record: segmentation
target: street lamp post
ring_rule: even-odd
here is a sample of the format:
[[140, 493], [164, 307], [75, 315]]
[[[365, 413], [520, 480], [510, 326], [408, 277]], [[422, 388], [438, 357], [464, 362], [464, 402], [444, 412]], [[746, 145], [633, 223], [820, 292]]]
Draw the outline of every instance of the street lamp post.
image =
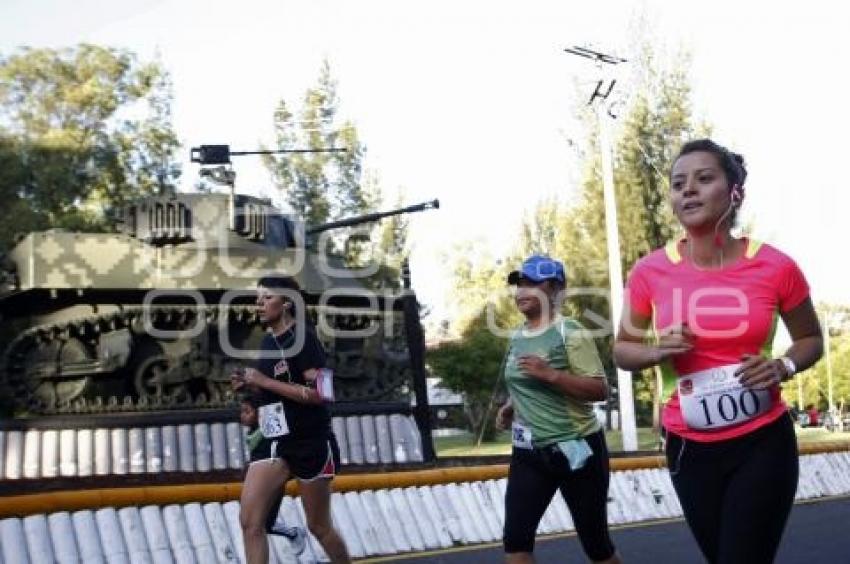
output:
[[[617, 81], [613, 79], [609, 81], [599, 80], [589, 102], [592, 106], [595, 102], [602, 164], [603, 189], [609, 274], [611, 327], [614, 332], [623, 308], [623, 284], [613, 169], [612, 146], [610, 135], [610, 121], [613, 117], [603, 102], [609, 97]], [[636, 451], [638, 446], [633, 393], [632, 376], [630, 372], [617, 368], [617, 381], [620, 428], [622, 433], [622, 443], [624, 451]], [[616, 65], [627, 60], [581, 47], [565, 48], [568, 53], [595, 61], [599, 65]]]

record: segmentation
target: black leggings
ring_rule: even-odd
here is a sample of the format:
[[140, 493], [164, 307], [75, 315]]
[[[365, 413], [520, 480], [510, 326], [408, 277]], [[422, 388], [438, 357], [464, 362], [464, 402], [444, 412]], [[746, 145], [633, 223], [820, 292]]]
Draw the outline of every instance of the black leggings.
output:
[[690, 441], [671, 433], [667, 437], [666, 454], [671, 476], [688, 524], [708, 562], [715, 564], [768, 564], [773, 562], [795, 495], [799, 470], [796, 438], [790, 417], [783, 415], [778, 420], [742, 437], [711, 443]]
[[506, 515], [503, 541], [505, 553], [533, 552], [536, 532], [540, 521], [550, 503], [555, 491], [559, 489], [572, 515], [578, 537], [587, 556], [595, 562], [611, 558], [615, 551], [608, 532], [607, 517], [607, 496], [609, 480], [608, 454], [603, 431], [584, 437], [593, 451], [582, 468], [575, 471], [570, 469], [567, 459], [556, 446], [531, 449], [513, 448], [508, 480], [505, 503]]

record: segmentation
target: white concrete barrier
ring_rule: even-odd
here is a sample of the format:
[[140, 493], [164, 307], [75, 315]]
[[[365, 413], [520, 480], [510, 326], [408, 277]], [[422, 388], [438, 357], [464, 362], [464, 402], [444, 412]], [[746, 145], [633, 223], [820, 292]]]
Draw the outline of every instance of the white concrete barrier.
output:
[[198, 423], [194, 425], [194, 446], [196, 469], [201, 472], [208, 472], [212, 467], [212, 449], [208, 423]]
[[408, 503], [403, 491], [399, 488], [395, 488], [389, 491], [390, 497], [398, 515], [405, 535], [413, 551], [421, 551], [425, 549], [425, 544], [416, 521], [418, 520]]
[[[305, 554], [302, 559], [311, 562], [315, 561], [320, 562], [327, 562], [329, 559], [315, 537], [309, 532], [309, 528], [307, 528], [308, 534], [308, 539], [307, 546], [310, 550], [305, 549]], [[303, 522], [307, 523], [306, 515], [300, 497], [294, 500], [294, 504]]]
[[77, 471], [77, 475], [82, 476], [91, 476], [94, 472], [94, 458], [95, 454], [94, 443], [94, 431], [91, 429], [79, 429], [76, 433]]
[[479, 536], [485, 542], [498, 539], [501, 535], [497, 532], [490, 530], [485, 521], [480, 516], [483, 514], [484, 508], [480, 507], [472, 491], [470, 483], [460, 483], [456, 485], [461, 494], [460, 498], [465, 505], [468, 514], [471, 518]]
[[77, 476], [78, 472], [77, 432], [73, 429], [64, 429], [59, 432], [59, 474], [64, 477]]
[[153, 564], [153, 562], [146, 538], [140, 512], [138, 507], [125, 507], [118, 510], [118, 518], [126, 545], [129, 558], [131, 564]]
[[158, 473], [162, 471], [162, 442], [161, 429], [158, 427], [152, 426], [144, 429], [145, 471], [149, 473]]
[[368, 464], [377, 464], [379, 461], [378, 449], [374, 419], [372, 415], [364, 415], [359, 417], [360, 421], [360, 428], [364, 451], [364, 461]]
[[22, 478], [24, 454], [24, 434], [18, 430], [11, 430], [6, 433], [5, 461], [4, 472], [5, 479], [17, 479]]
[[458, 543], [467, 544], [474, 542], [475, 532], [469, 529], [469, 524], [465, 522], [466, 516], [459, 513], [449, 494], [445, 485], [434, 485], [430, 489], [436, 501], [436, 505], [443, 517], [443, 521], [447, 526], [453, 541]]
[[94, 450], [95, 454], [94, 461], [94, 471], [95, 475], [106, 475], [112, 472], [111, 435], [110, 429], [100, 428], [95, 430], [93, 439], [94, 441]]
[[230, 501], [222, 504], [222, 510], [224, 514], [227, 527], [238, 556], [241, 562], [247, 562], [239, 517], [240, 509], [240, 505], [238, 501]]
[[128, 442], [129, 466], [129, 471], [132, 475], [146, 472], [145, 444], [145, 431], [141, 428], [136, 427], [128, 429]]
[[65, 512], [58, 512], [48, 516], [48, 525], [50, 538], [51, 538], [56, 561], [57, 564], [81, 564], [81, 559], [76, 540], [75, 530], [69, 513]]
[[129, 473], [129, 460], [128, 439], [127, 430], [123, 428], [115, 428], [110, 430], [111, 473], [122, 475]]
[[[184, 516], [182, 508], [178, 505], [171, 505], [165, 507], [162, 512], [166, 530], [170, 544], [170, 548], [175, 564], [198, 564], [192, 544], [189, 538], [188, 528]], [[209, 562], [214, 562], [214, 560], [206, 560]], [[214, 554], [209, 555], [214, 559]]]
[[[486, 525], [492, 539], [499, 539], [502, 535], [503, 524], [499, 521], [497, 515], [500, 513], [491, 500], [486, 490], [486, 484], [483, 482], [473, 482], [469, 484], [470, 490], [480, 511], [480, 520]], [[415, 510], [411, 509], [411, 513]]]
[[11, 564], [15, 563], [26, 564], [30, 564], [29, 554], [27, 548], [27, 543], [21, 519], [17, 518], [8, 518], [0, 521], [0, 549], [4, 562]]
[[346, 541], [351, 557], [356, 558], [361, 558], [367, 556], [362, 541], [354, 523], [354, 519], [348, 510], [348, 506], [340, 493], [333, 492], [331, 499], [331, 509], [333, 522], [340, 534]]
[[376, 442], [377, 443], [378, 455], [380, 462], [384, 464], [391, 464], [393, 461], [393, 450], [388, 416], [383, 414], [375, 416]]
[[[289, 526], [297, 526], [301, 528], [306, 532], [307, 526], [299, 507], [299, 506], [292, 497], [285, 496], [281, 505], [281, 513], [285, 522]], [[303, 563], [314, 562], [315, 558], [311, 546], [306, 544], [304, 552], [297, 558], [298, 562]]]
[[[217, 560], [221, 564], [235, 564], [240, 562], [240, 557], [234, 542], [231, 538], [226, 518], [223, 510], [221, 504], [215, 502], [203, 504], [203, 510], [209, 530]], [[239, 542], [241, 546], [241, 536]]]
[[177, 433], [177, 428], [172, 425], [166, 425], [161, 428], [162, 458], [162, 470], [165, 472], [174, 472], [179, 470], [179, 455]]
[[80, 555], [80, 559], [83, 564], [105, 564], [106, 560], [102, 547], [102, 543], [98, 530], [94, 514], [88, 510], [74, 512], [71, 516], [75, 535]]
[[220, 422], [216, 422], [209, 425], [211, 443], [212, 461], [212, 468], [216, 470], [225, 470], [228, 466], [228, 451], [224, 424]]
[[41, 465], [40, 476], [44, 478], [53, 478], [59, 476], [59, 442], [58, 431], [54, 429], [48, 429], [41, 432]]
[[95, 519], [101, 540], [104, 556], [108, 564], [130, 564], [130, 559], [127, 546], [124, 540], [124, 534], [116, 510], [111, 507], [107, 507], [99, 510], [95, 512]]
[[424, 460], [423, 455], [420, 434], [414, 418], [412, 415], [406, 417], [402, 417], [407, 438], [409, 459], [414, 462], [421, 462]]
[[24, 434], [23, 478], [38, 478], [40, 467], [40, 432], [35, 429], [29, 429]]
[[244, 453], [244, 438], [242, 432], [242, 427], [240, 423], [236, 422], [229, 422], [226, 426], [227, 460], [228, 467], [232, 469], [239, 469], [243, 468], [245, 464]]
[[174, 564], [169, 538], [164, 525], [161, 512], [158, 506], [149, 505], [141, 508], [140, 512], [145, 536], [152, 560], [154, 564]]
[[411, 460], [411, 459], [404, 419], [401, 415], [395, 414], [389, 416], [389, 422], [390, 432], [395, 462], [400, 463], [405, 463]]
[[364, 452], [364, 448], [360, 424], [358, 416], [350, 416], [345, 418], [346, 430], [346, 434], [348, 443], [349, 459], [352, 464], [363, 464], [365, 459]]
[[385, 553], [407, 552], [411, 550], [411, 542], [405, 533], [401, 515], [395, 506], [389, 491], [385, 490], [359, 492], [366, 507], [375, 506], [375, 515], [380, 515], [379, 522], [373, 522], [377, 530], [384, 530], [383, 534], [389, 542], [384, 549]]
[[347, 435], [346, 430], [346, 424], [344, 418], [340, 417], [332, 417], [332, 430], [337, 440], [338, 446], [339, 444], [341, 464], [349, 464], [350, 459]]
[[52, 549], [52, 545], [46, 517], [42, 514], [28, 516], [23, 519], [23, 525], [29, 559], [34, 564], [53, 564], [56, 560]]
[[[198, 564], [225, 562], [225, 564], [229, 561], [217, 557], [215, 547], [207, 524], [207, 520], [203, 509], [199, 503], [190, 503], [183, 506], [182, 510], [185, 524], [188, 530], [187, 534], [195, 555]], [[170, 506], [165, 509], [166, 517]], [[169, 535], [171, 531], [169, 527]]]
[[381, 542], [379, 539], [379, 534], [384, 534], [383, 530], [380, 532], [375, 529], [368, 517], [366, 509], [360, 496], [355, 492], [347, 492], [341, 495], [348, 509], [349, 514], [356, 517], [353, 522], [366, 554], [372, 555], [381, 553]]
[[453, 538], [448, 525], [438, 507], [433, 493], [430, 487], [425, 486], [415, 488], [423, 503], [424, 510], [423, 514], [428, 516], [428, 520], [433, 524], [434, 528], [440, 547], [445, 548], [449, 547], [453, 545]]
[[[61, 512], [0, 521], [0, 564], [36, 562], [134, 564], [197, 564], [211, 562], [234, 564], [244, 561], [238, 502], [232, 501], [222, 505], [215, 503], [141, 507], [107, 508], [96, 511]], [[332, 518], [354, 557], [389, 555], [500, 539], [504, 521], [505, 479], [488, 481], [333, 494], [331, 505]], [[667, 471], [655, 468], [612, 472], [610, 489], [609, 522], [633, 522], [682, 515]], [[799, 499], [850, 494], [850, 456], [848, 452], [802, 456]], [[326, 556], [311, 534], [303, 557], [295, 559], [285, 538], [270, 538], [270, 563], [288, 564], [321, 561]], [[539, 533], [555, 533], [573, 529], [573, 521], [559, 492], [554, 496], [541, 521]], [[305, 517], [300, 500], [286, 496], [280, 511], [286, 525], [305, 526]], [[8, 452], [9, 432], [5, 437]]]
[[194, 472], [196, 467], [195, 463], [194, 444], [195, 446], [194, 430], [193, 426], [189, 424], [181, 424], [177, 428], [179, 459], [179, 470], [182, 472]]

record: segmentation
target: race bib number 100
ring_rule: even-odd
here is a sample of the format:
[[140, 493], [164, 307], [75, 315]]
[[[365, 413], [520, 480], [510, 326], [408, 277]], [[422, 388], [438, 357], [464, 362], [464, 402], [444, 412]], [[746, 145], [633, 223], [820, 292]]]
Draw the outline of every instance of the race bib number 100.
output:
[[740, 363], [712, 368], [681, 377], [678, 382], [678, 393], [683, 417], [689, 428], [703, 430], [714, 430], [738, 424], [754, 418], [770, 409], [773, 402], [770, 390], [754, 390], [741, 385], [734, 373]]

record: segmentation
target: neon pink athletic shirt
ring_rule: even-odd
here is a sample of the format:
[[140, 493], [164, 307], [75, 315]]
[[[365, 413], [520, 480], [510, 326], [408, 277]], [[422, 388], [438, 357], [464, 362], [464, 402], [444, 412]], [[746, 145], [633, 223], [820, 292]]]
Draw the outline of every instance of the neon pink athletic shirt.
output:
[[678, 376], [718, 366], [739, 363], [743, 354], [760, 354], [770, 357], [774, 333], [780, 312], [787, 312], [802, 303], [809, 295], [809, 287], [800, 269], [791, 258], [769, 245], [747, 239], [746, 253], [734, 263], [719, 270], [698, 270], [680, 255], [675, 241], [639, 260], [630, 274], [626, 289], [628, 303], [635, 312], [653, 319], [653, 327], [659, 331], [685, 322], [697, 336], [691, 352], [676, 356], [661, 365], [663, 376], [663, 398], [672, 393], [663, 410], [662, 423], [667, 430], [691, 440], [707, 442], [724, 440], [744, 435], [775, 420], [787, 410], [777, 385], [771, 392], [775, 404], [770, 410], [748, 421], [718, 430], [702, 431], [689, 428], [682, 418], [676, 386]]

